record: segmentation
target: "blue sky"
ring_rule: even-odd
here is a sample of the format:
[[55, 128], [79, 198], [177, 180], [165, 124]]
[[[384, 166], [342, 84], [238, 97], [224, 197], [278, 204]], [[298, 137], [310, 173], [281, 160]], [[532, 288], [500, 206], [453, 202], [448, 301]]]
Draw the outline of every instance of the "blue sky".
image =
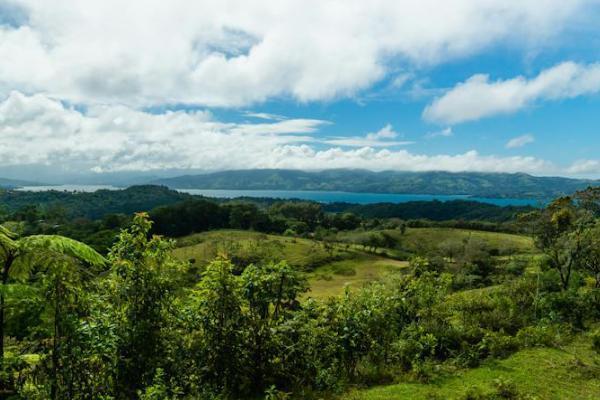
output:
[[0, 84], [0, 176], [33, 177], [37, 171], [55, 170], [57, 174], [122, 172], [203, 171], [249, 168], [364, 168], [377, 170], [525, 172], [540, 175], [600, 177], [600, 17], [599, 0], [547, 1], [374, 1], [262, 1], [258, 3], [239, 1], [131, 1], [126, 4], [113, 0], [80, 4], [67, 1], [0, 0], [0, 60]]

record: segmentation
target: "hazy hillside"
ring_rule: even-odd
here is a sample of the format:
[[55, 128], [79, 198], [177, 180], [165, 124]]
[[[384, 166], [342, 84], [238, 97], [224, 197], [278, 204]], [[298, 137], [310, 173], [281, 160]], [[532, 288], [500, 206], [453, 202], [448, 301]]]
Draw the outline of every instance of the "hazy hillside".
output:
[[223, 189], [342, 191], [384, 193], [435, 194], [464, 194], [477, 196], [498, 197], [549, 198], [571, 193], [577, 190], [583, 189], [592, 184], [598, 184], [598, 181], [573, 179], [558, 177], [537, 177], [525, 174], [489, 173], [413, 172], [397, 172], [393, 171], [375, 172], [363, 170], [327, 170], [319, 172], [309, 172], [293, 170], [233, 170], [200, 175], [190, 175], [167, 179], [163, 179], [152, 182], [174, 188]]
[[31, 181], [14, 180], [12, 179], [0, 178], [0, 188], [9, 189], [16, 188], [24, 186], [32, 186], [39, 185], [39, 183], [29, 182]]

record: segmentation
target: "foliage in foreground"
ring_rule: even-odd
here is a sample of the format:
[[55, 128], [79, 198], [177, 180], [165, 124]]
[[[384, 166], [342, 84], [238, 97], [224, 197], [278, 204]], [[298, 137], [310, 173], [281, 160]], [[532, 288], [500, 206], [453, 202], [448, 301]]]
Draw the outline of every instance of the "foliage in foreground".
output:
[[[298, 299], [308, 289], [304, 276], [284, 262], [255, 263], [240, 271], [228, 259], [218, 258], [209, 264], [196, 285], [181, 281], [188, 266], [172, 257], [173, 242], [150, 234], [151, 223], [145, 214], [136, 215], [131, 227], [121, 232], [109, 255], [109, 268], [97, 274], [88, 274], [65, 263], [34, 275], [7, 293], [7, 353], [2, 362], [0, 384], [6, 398], [22, 399], [165, 399], [287, 397], [305, 398], [345, 390], [349, 384], [369, 385], [390, 382], [396, 378], [425, 382], [434, 379], [442, 366], [473, 367], [490, 358], [503, 358], [523, 348], [552, 347], [566, 343], [573, 334], [591, 328], [599, 319], [600, 297], [593, 273], [579, 257], [589, 250], [575, 221], [587, 221], [577, 218], [563, 218], [563, 207], [550, 211], [546, 233], [577, 241], [551, 240], [552, 247], [539, 247], [547, 253], [558, 249], [560, 263], [548, 265], [537, 274], [524, 273], [494, 286], [459, 292], [455, 274], [441, 263], [417, 257], [411, 261], [411, 274], [391, 276], [386, 283], [373, 283], [364, 289], [322, 302]], [[495, 267], [473, 250], [465, 253], [465, 265], [485, 279]], [[570, 261], [570, 278], [566, 286], [558, 268]], [[586, 222], [584, 232], [594, 227]], [[573, 253], [572, 242], [580, 246]]]

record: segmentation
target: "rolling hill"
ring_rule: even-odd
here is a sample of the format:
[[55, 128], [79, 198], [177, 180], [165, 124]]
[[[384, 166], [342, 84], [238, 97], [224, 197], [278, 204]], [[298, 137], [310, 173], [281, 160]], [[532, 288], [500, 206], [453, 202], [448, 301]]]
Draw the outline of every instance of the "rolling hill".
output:
[[24, 186], [38, 186], [43, 184], [33, 182], [20, 180], [16, 180], [4, 178], [0, 178], [0, 189], [11, 189], [18, 188]]
[[498, 173], [406, 172], [389, 171], [375, 172], [364, 170], [354, 170], [336, 169], [313, 172], [294, 170], [269, 169], [236, 170], [197, 175], [188, 175], [172, 178], [156, 180], [151, 183], [179, 189], [226, 189], [249, 190], [290, 190], [335, 191], [383, 193], [433, 194], [456, 195], [470, 195], [484, 197], [503, 197], [548, 199], [571, 193], [589, 186], [600, 185], [600, 181], [554, 177], [538, 177], [521, 173], [512, 174]]

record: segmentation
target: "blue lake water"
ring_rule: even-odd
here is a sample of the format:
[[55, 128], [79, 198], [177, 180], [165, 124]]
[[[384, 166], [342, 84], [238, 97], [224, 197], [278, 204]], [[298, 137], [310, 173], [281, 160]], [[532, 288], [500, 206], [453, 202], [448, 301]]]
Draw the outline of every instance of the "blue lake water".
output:
[[[502, 206], [523, 206], [528, 205], [541, 207], [544, 203], [537, 199], [489, 198], [476, 197], [465, 195], [441, 195], [407, 194], [363, 193], [331, 191], [297, 191], [275, 190], [222, 190], [200, 189], [175, 189], [181, 192], [215, 198], [233, 198], [244, 197], [309, 200], [323, 203], [342, 202], [360, 204], [387, 203], [401, 203], [413, 201], [431, 201], [470, 200]], [[55, 186], [29, 186], [18, 189], [29, 191], [47, 191], [52, 190], [74, 192], [92, 192], [103, 189], [108, 190], [118, 190], [123, 188], [107, 185], [57, 185]]]
[[295, 191], [273, 190], [220, 190], [198, 189], [176, 189], [180, 191], [195, 195], [202, 195], [207, 197], [222, 198], [252, 197], [261, 198], [295, 199], [310, 200], [324, 203], [343, 202], [362, 204], [367, 204], [387, 202], [392, 203], [401, 203], [413, 201], [429, 201], [436, 200], [440, 201], [459, 200], [472, 200], [502, 206], [514, 205], [515, 206], [523, 206], [527, 205], [536, 206], [541, 206], [543, 203], [536, 199], [487, 198], [474, 197], [466, 195], [431, 195], [407, 194], [362, 193], [329, 191]]

